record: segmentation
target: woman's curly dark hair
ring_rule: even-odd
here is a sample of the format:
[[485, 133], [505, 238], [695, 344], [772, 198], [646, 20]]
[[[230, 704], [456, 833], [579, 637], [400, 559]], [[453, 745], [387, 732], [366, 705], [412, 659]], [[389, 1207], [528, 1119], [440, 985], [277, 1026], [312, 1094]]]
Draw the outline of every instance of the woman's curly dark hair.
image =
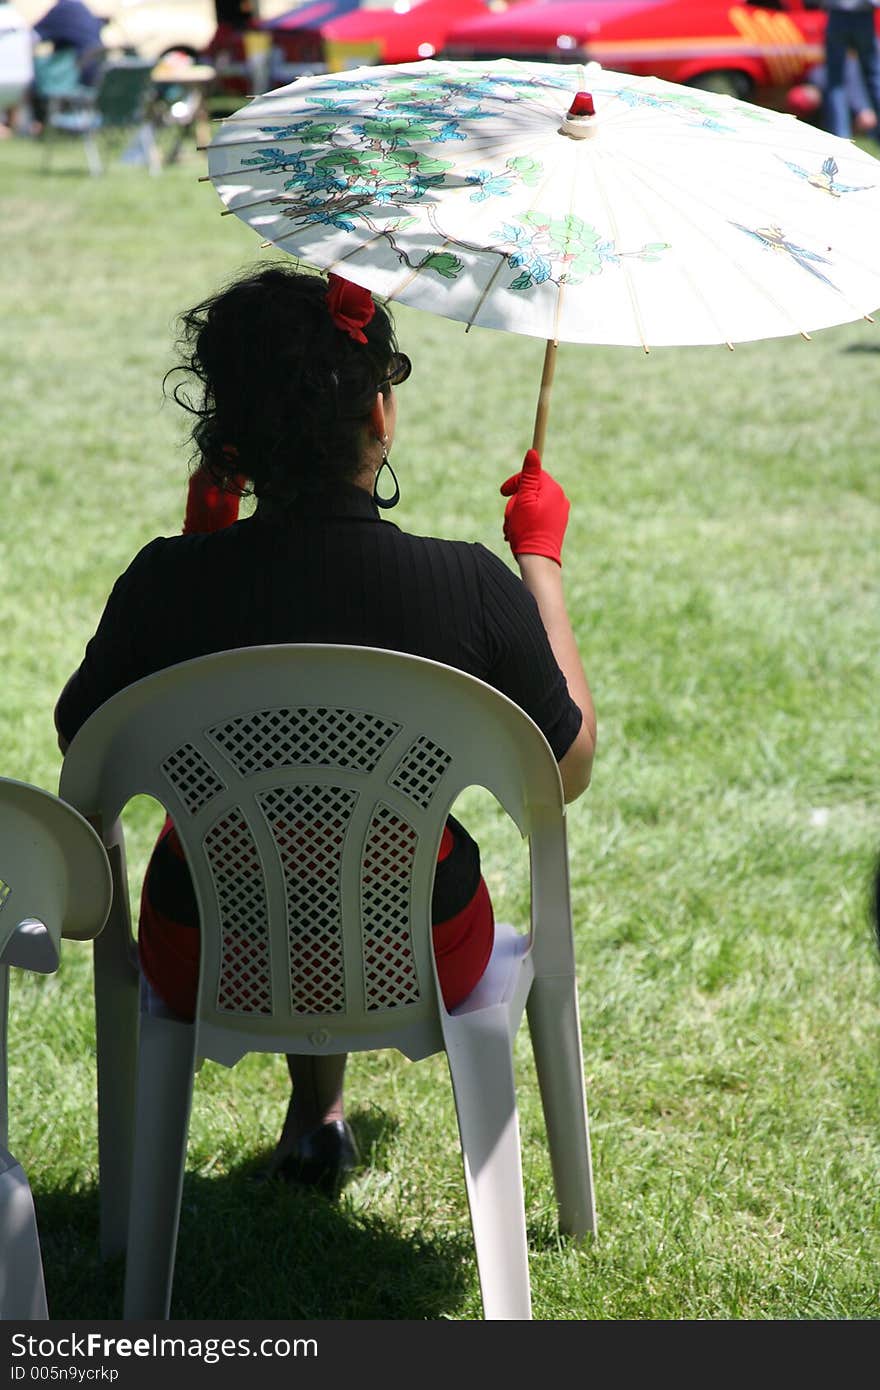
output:
[[249, 272], [180, 316], [179, 364], [168, 372], [166, 380], [184, 372], [191, 380], [175, 383], [172, 397], [196, 418], [190, 436], [195, 447], [193, 459], [230, 491], [242, 491], [235, 481], [238, 474], [251, 480], [253, 493], [291, 503], [304, 494], [321, 492], [335, 481], [352, 479], [359, 470], [364, 426], [377, 392], [387, 376], [396, 347], [393, 324], [385, 308], [377, 303], [374, 316], [364, 328], [367, 343], [357, 343], [335, 325], [325, 303], [328, 286], [324, 276], [272, 263]]

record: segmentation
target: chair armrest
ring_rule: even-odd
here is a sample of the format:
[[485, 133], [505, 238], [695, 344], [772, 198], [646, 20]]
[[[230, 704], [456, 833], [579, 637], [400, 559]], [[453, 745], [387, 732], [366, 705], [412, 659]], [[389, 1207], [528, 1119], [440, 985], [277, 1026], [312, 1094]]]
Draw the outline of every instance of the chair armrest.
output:
[[0, 952], [0, 966], [14, 967], [42, 974], [54, 973], [58, 968], [60, 961], [58, 935], [49, 930], [45, 924], [35, 919], [24, 919], [17, 926]]

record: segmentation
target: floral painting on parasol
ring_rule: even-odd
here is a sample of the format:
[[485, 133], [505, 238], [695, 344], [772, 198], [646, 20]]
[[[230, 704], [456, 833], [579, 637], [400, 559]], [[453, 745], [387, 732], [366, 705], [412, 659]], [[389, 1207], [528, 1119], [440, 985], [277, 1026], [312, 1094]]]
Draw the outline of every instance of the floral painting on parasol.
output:
[[880, 163], [855, 145], [788, 117], [721, 95], [572, 64], [429, 61], [307, 77], [250, 102], [223, 123], [208, 148], [208, 173], [227, 211], [243, 219], [265, 240], [315, 267], [334, 270], [382, 297], [475, 325], [562, 342], [650, 347], [741, 342], [809, 332], [870, 315], [880, 304]]

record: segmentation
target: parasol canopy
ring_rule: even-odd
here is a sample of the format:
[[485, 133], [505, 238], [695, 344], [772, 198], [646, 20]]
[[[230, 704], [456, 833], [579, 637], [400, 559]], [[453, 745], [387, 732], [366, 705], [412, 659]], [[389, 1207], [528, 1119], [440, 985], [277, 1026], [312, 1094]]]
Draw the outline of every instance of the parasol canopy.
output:
[[208, 174], [225, 206], [266, 240], [315, 267], [335, 271], [382, 297], [474, 325], [561, 342], [650, 347], [734, 343], [809, 332], [869, 316], [880, 304], [880, 162], [855, 145], [783, 115], [722, 95], [575, 64], [428, 61], [306, 77], [253, 100], [223, 122], [208, 148]]

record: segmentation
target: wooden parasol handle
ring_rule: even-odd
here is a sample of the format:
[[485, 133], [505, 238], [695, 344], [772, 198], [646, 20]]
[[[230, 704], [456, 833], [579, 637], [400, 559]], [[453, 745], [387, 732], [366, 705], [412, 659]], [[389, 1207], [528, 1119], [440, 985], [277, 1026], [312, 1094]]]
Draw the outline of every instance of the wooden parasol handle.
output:
[[558, 340], [547, 340], [532, 441], [532, 448], [543, 456], [549, 410], [550, 398], [558, 344]]

